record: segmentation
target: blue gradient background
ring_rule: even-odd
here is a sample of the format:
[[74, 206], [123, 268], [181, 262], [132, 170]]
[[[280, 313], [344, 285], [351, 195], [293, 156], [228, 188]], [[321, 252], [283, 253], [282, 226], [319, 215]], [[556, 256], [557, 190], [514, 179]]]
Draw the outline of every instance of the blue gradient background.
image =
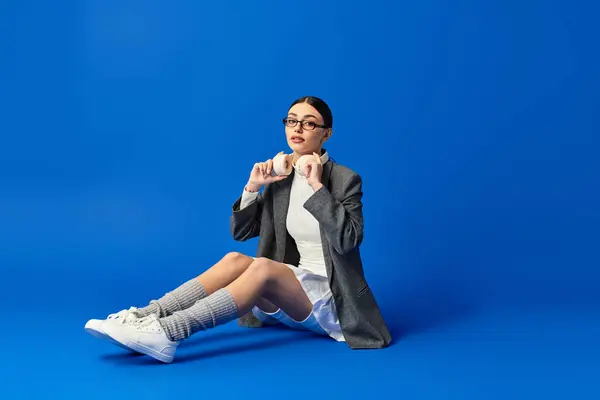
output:
[[[7, 398], [157, 398], [183, 396], [226, 398], [290, 397], [450, 399], [598, 398], [600, 362], [600, 241], [599, 74], [597, 4], [565, 1], [351, 2], [288, 1], [284, 2], [90, 1], [75, 2], [10, 1], [0, 6], [0, 250], [3, 360], [0, 394]], [[286, 149], [281, 121], [291, 101], [307, 93], [325, 98], [333, 109], [336, 129], [327, 149], [336, 160], [363, 175], [366, 231], [363, 251], [366, 274], [396, 340], [388, 350], [353, 352], [344, 345], [283, 329], [247, 330], [232, 324], [192, 337], [180, 350], [177, 362], [168, 366], [130, 355], [83, 333], [85, 320], [144, 303], [205, 270], [228, 250], [254, 254], [256, 242], [235, 243], [229, 235], [230, 206], [241, 192], [253, 163]]]

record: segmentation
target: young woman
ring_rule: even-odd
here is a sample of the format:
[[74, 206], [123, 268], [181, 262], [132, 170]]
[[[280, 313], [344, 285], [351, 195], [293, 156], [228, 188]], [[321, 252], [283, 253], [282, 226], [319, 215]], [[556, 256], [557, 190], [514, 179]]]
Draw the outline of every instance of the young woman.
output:
[[293, 167], [288, 175], [273, 174], [274, 159], [255, 164], [241, 195], [234, 203], [231, 220], [232, 235], [237, 242], [259, 237], [257, 256], [253, 257], [233, 252], [226, 255], [210, 269], [142, 308], [133, 307], [108, 316], [106, 320], [89, 320], [85, 327], [86, 331], [94, 336], [109, 340], [122, 347], [145, 354], [167, 363], [172, 362], [178, 345], [193, 334], [238, 319], [241, 325], [252, 326], [282, 323], [292, 328], [301, 329], [328, 336], [353, 348], [383, 348], [391, 342], [391, 337], [374, 297], [365, 279], [359, 249], [363, 237], [362, 182], [358, 174], [330, 159], [323, 145], [332, 136], [333, 118], [330, 109], [322, 99], [309, 96], [294, 101], [283, 121]]

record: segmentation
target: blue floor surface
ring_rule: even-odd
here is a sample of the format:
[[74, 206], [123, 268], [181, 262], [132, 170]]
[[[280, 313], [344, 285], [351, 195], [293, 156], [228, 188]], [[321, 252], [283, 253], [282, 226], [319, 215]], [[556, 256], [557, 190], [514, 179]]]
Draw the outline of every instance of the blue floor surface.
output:
[[[100, 280], [93, 286], [90, 282], [71, 288], [44, 287], [43, 280], [36, 280], [31, 290], [40, 296], [23, 298], [24, 311], [12, 314], [0, 332], [3, 345], [3, 383], [0, 390], [0, 398], [112, 399], [208, 398], [217, 399], [290, 398], [339, 399], [600, 399], [600, 384], [596, 383], [600, 374], [600, 313], [598, 309], [564, 308], [556, 307], [482, 310], [419, 330], [402, 334], [403, 324], [398, 315], [388, 319], [396, 340], [392, 346], [383, 350], [352, 351], [345, 345], [307, 333], [281, 328], [248, 329], [237, 326], [235, 322], [196, 335], [181, 345], [173, 364], [163, 364], [145, 356], [131, 354], [113, 345], [89, 336], [82, 328], [87, 320], [115, 311], [124, 297], [118, 293], [135, 281], [129, 277], [113, 282], [113, 288], [106, 290], [108, 282]], [[4, 282], [6, 293], [14, 297], [18, 290]], [[390, 310], [389, 304], [382, 304], [383, 310]]]

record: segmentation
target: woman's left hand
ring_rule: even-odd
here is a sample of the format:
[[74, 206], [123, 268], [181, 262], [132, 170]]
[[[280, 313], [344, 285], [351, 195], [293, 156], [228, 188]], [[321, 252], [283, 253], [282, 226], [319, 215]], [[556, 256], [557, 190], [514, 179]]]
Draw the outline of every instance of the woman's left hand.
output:
[[315, 161], [311, 161], [307, 163], [304, 172], [307, 179], [308, 184], [316, 191], [322, 186], [321, 178], [323, 169], [320, 157], [315, 153], [313, 153], [314, 157], [315, 157]]

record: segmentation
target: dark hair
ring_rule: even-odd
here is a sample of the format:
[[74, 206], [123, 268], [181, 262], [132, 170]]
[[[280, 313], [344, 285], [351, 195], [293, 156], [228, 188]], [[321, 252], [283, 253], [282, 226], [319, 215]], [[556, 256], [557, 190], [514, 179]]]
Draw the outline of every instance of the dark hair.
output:
[[300, 98], [293, 102], [290, 108], [299, 103], [305, 102], [309, 104], [315, 108], [321, 115], [323, 117], [324, 123], [328, 128], [332, 128], [333, 124], [333, 118], [332, 113], [328, 105], [321, 99], [317, 97], [313, 96], [305, 96]]

